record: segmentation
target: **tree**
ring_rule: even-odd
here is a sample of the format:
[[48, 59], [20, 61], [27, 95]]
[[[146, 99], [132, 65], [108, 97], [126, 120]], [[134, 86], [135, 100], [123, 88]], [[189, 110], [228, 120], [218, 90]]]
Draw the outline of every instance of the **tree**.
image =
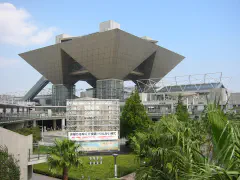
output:
[[48, 158], [49, 167], [54, 174], [57, 170], [62, 170], [63, 175], [62, 178], [64, 180], [68, 180], [68, 171], [69, 171], [71, 167], [78, 167], [82, 165], [82, 161], [81, 158], [80, 158], [83, 153], [79, 150], [80, 146], [75, 143], [75, 141], [73, 141], [66, 139], [62, 140], [58, 140], [56, 139], [54, 143], [56, 145], [50, 148], [50, 155]]
[[176, 109], [176, 114], [179, 121], [188, 121], [189, 119], [189, 114], [187, 108], [183, 103], [182, 97], [180, 94], [178, 97], [178, 103]]
[[132, 135], [137, 131], [143, 131], [148, 128], [149, 124], [153, 123], [152, 122], [149, 118], [145, 109], [141, 101], [137, 90], [131, 94], [131, 95], [127, 100], [123, 109], [120, 119], [120, 126], [121, 134], [120, 132], [121, 137], [128, 137]]
[[9, 154], [8, 151], [7, 147], [0, 146], [0, 179], [3, 180], [19, 180], [20, 178], [20, 169], [17, 163], [18, 163], [16, 159], [12, 156], [14, 155]]

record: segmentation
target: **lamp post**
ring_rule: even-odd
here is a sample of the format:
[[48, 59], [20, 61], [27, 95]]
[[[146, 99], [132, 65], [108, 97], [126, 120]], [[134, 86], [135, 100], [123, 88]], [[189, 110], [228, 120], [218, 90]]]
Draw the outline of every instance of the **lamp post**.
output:
[[118, 154], [113, 154], [114, 160], [114, 177], [117, 178], [117, 165], [116, 161]]
[[41, 134], [41, 138], [42, 136], [41, 140], [43, 143], [43, 128], [44, 128], [43, 124], [43, 120], [42, 119], [42, 123]]

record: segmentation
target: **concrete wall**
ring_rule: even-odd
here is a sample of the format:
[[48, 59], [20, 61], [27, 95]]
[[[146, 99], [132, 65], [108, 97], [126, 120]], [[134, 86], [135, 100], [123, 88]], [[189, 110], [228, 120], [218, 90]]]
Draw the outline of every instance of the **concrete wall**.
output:
[[28, 172], [28, 160], [29, 148], [31, 153], [32, 153], [32, 145], [33, 139], [32, 135], [26, 136], [24, 136], [6, 129], [0, 127], [0, 145], [6, 146], [8, 149], [9, 153], [13, 154], [14, 156], [19, 162], [21, 177], [20, 175], [20, 180], [27, 180], [28, 178], [28, 174], [31, 174], [31, 172]]

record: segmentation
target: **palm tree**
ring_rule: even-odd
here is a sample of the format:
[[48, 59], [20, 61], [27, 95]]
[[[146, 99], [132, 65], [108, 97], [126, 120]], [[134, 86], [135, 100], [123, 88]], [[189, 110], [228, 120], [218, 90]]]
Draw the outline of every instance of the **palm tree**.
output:
[[137, 172], [137, 179], [144, 179], [153, 180], [157, 179], [170, 180], [174, 179], [181, 180], [185, 180], [189, 179], [194, 180], [209, 180], [207, 179], [220, 180], [224, 179], [233, 180], [240, 179], [240, 133], [239, 129], [240, 125], [235, 123], [228, 119], [219, 106], [215, 104], [212, 104], [207, 106], [207, 111], [204, 120], [196, 121], [192, 120], [187, 122], [178, 119], [178, 116], [174, 115], [163, 117], [161, 120], [144, 132], [137, 132], [131, 140], [133, 148], [141, 160], [145, 162], [143, 167]]
[[50, 154], [48, 158], [49, 167], [54, 174], [57, 170], [62, 170], [62, 179], [64, 180], [68, 180], [68, 173], [71, 167], [78, 167], [82, 165], [81, 156], [83, 154], [79, 149], [80, 145], [78, 145], [73, 141], [66, 139], [62, 140], [58, 140], [56, 139], [54, 143], [55, 144], [54, 146], [50, 148]]

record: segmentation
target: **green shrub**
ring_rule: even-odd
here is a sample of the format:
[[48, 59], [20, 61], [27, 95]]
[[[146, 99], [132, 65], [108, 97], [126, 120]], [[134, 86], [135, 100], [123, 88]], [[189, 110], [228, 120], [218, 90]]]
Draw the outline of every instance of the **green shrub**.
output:
[[8, 153], [8, 149], [6, 147], [0, 146], [0, 179], [3, 180], [19, 180], [20, 178], [20, 169], [17, 163], [17, 161], [12, 155]]
[[33, 142], [35, 143], [41, 140], [41, 135], [40, 128], [38, 127], [33, 127], [31, 128], [24, 128], [15, 130], [15, 132], [20, 134], [23, 135], [27, 136], [31, 134], [33, 134]]

